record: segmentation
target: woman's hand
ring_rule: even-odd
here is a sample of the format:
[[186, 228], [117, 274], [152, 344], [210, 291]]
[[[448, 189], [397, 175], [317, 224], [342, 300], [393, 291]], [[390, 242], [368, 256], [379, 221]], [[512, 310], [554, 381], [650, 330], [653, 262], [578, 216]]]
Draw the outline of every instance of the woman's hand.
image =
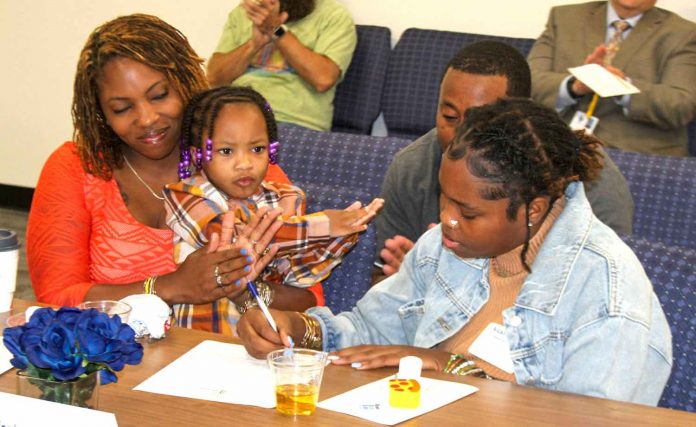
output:
[[436, 370], [442, 372], [448, 363], [451, 354], [447, 352], [439, 350], [408, 346], [366, 345], [350, 347], [332, 353], [330, 356], [337, 356], [338, 360], [332, 357], [332, 363], [338, 365], [349, 365], [355, 363], [360, 363], [355, 367], [358, 369], [373, 369], [383, 367], [398, 366], [401, 358], [408, 356], [416, 356], [423, 360], [423, 369]]
[[325, 210], [324, 212], [330, 220], [330, 237], [340, 237], [359, 232], [365, 231], [369, 222], [375, 217], [377, 212], [384, 206], [384, 199], [376, 198], [368, 205], [363, 208], [361, 203], [357, 201], [352, 204], [344, 210]]
[[[210, 252], [208, 247], [202, 247], [189, 255], [174, 273], [161, 277], [157, 282], [157, 294], [170, 305], [178, 303], [195, 304], [207, 303], [227, 296], [239, 294], [244, 288], [238, 285], [249, 269], [253, 260], [243, 248], [232, 248]], [[216, 277], [220, 277], [220, 286]]]
[[269, 310], [278, 328], [279, 334], [274, 331], [261, 311], [256, 307], [246, 311], [237, 324], [237, 333], [248, 353], [257, 359], [265, 358], [268, 353], [281, 348], [291, 346], [287, 336], [292, 336], [295, 343], [299, 343], [305, 332], [305, 325], [299, 313], [288, 311], [283, 311], [272, 309]]

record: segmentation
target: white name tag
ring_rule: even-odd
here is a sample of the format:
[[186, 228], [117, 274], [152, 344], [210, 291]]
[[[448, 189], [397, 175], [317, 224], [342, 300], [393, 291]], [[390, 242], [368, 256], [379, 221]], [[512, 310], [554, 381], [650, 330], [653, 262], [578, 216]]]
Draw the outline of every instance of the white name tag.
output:
[[513, 372], [513, 363], [510, 355], [508, 342], [505, 334], [505, 330], [502, 325], [495, 323], [490, 323], [471, 345], [469, 349], [469, 353], [493, 365], [509, 374]]
[[576, 130], [580, 130], [584, 129], [586, 133], [591, 134], [593, 133], [599, 122], [598, 118], [594, 116], [588, 118], [585, 112], [580, 111], [576, 111], [569, 125], [571, 129]]

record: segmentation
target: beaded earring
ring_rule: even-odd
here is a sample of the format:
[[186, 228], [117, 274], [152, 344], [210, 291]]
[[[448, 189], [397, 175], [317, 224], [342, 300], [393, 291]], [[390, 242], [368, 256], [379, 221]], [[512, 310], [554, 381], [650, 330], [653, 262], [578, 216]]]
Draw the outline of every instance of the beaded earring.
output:
[[273, 165], [277, 164], [278, 162], [279, 142], [277, 141], [273, 141], [273, 142], [269, 144], [269, 150], [268, 148], [269, 156], [269, 163]]
[[180, 146], [180, 161], [178, 167], [178, 175], [180, 180], [182, 180], [190, 177], [191, 175], [190, 167], [191, 163], [191, 155], [190, 151], [182, 139]]
[[205, 161], [209, 163], [212, 159], [212, 154], [213, 154], [212, 150], [213, 144], [212, 139], [208, 138], [205, 143]]
[[195, 166], [197, 170], [201, 170], [202, 168], [202, 151], [200, 147], [197, 147], [195, 151]]

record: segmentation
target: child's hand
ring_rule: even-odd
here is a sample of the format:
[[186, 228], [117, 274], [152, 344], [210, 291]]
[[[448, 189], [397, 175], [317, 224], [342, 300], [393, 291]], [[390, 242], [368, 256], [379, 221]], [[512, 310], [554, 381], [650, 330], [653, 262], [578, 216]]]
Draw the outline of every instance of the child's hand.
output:
[[367, 225], [375, 216], [378, 211], [383, 207], [384, 203], [383, 199], [376, 198], [368, 205], [363, 208], [361, 203], [356, 201], [344, 210], [325, 210], [324, 212], [330, 220], [330, 237], [340, 237], [367, 230]]

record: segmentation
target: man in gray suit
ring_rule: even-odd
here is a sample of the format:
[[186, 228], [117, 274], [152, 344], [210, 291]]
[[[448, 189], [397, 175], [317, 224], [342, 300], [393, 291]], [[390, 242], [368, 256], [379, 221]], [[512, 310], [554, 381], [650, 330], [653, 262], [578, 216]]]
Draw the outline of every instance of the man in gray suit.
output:
[[623, 40], [608, 70], [621, 77], [627, 79], [642, 91], [637, 94], [611, 98], [600, 98], [594, 113], [599, 121], [594, 133], [609, 147], [654, 154], [682, 156], [687, 155], [687, 125], [696, 115], [696, 24], [668, 11], [655, 7], [656, 0], [611, 0], [553, 7], [546, 28], [531, 50], [528, 59], [532, 72], [532, 98], [548, 106], [555, 107], [569, 122], [577, 110], [586, 112], [594, 94], [588, 87], [571, 77], [566, 68], [589, 63], [603, 64], [607, 52], [606, 45], [615, 32], [615, 21], [624, 20], [630, 25], [621, 35]]

